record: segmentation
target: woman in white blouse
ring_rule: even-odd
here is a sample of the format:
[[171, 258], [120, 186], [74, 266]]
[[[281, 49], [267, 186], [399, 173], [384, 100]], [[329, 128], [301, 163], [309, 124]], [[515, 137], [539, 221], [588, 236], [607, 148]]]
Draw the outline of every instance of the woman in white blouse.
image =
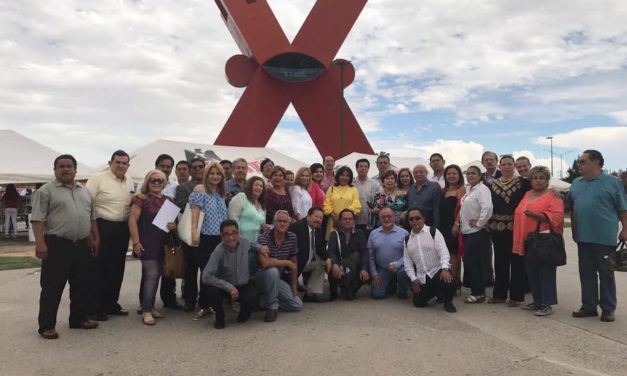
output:
[[301, 167], [297, 172], [294, 179], [294, 183], [290, 189], [290, 194], [294, 211], [296, 216], [299, 220], [307, 216], [308, 211], [312, 206], [312, 199], [309, 192], [312, 184], [311, 173], [310, 169], [307, 167]]
[[465, 303], [483, 303], [485, 299], [485, 289], [486, 271], [482, 254], [488, 246], [489, 236], [485, 226], [492, 215], [493, 207], [490, 189], [482, 182], [480, 169], [476, 166], [470, 166], [466, 172], [467, 183], [466, 192], [462, 198], [459, 219], [455, 224], [453, 231], [461, 230], [464, 241], [464, 269], [470, 276], [469, 280], [472, 294], [466, 298]]

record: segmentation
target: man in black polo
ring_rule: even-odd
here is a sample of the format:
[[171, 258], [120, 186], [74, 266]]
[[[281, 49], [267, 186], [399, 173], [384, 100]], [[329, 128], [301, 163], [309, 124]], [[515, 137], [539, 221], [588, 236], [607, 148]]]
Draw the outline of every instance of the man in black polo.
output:
[[89, 192], [75, 181], [77, 163], [73, 156], [65, 154], [56, 158], [54, 162], [55, 180], [42, 186], [34, 195], [32, 203], [32, 223], [36, 244], [36, 256], [42, 260], [40, 281], [41, 287], [39, 319], [39, 334], [45, 339], [55, 339], [59, 337], [55, 329], [58, 308], [65, 285], [69, 281], [71, 298], [69, 322], [70, 328], [95, 329], [99, 323], [87, 319], [89, 258], [97, 255], [99, 248], [99, 234], [95, 219], [95, 212]]

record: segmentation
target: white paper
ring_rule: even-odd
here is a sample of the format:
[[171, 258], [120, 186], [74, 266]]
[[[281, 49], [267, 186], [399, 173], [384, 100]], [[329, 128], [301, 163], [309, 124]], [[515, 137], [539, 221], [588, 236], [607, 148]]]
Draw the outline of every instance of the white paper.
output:
[[152, 224], [166, 232], [166, 233], [170, 231], [167, 227], [167, 223], [175, 222], [180, 212], [180, 208], [170, 201], [166, 200], [158, 212], [153, 221]]

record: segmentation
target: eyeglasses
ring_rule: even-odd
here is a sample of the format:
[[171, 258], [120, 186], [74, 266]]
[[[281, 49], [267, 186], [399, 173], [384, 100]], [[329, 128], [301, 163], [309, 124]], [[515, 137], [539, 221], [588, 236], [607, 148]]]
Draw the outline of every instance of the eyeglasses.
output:
[[408, 219], [410, 222], [422, 220], [423, 218], [424, 217], [415, 216], [413, 217], [409, 217]]
[[149, 183], [155, 185], [159, 184], [163, 184], [164, 182], [164, 180], [162, 179], [151, 179], [150, 178]]

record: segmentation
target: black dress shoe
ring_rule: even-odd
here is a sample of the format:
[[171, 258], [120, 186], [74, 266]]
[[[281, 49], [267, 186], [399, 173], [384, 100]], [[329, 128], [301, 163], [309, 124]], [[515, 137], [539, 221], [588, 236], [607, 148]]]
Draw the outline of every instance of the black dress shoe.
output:
[[39, 331], [39, 334], [45, 339], [56, 339], [60, 337], [54, 328], [51, 329], [43, 330], [44, 331]]
[[98, 322], [97, 322], [93, 320], [85, 320], [85, 321], [77, 323], [70, 323], [69, 326], [72, 329], [94, 329], [98, 327], [99, 326]]
[[600, 319], [600, 321], [607, 322], [611, 322], [615, 321], [614, 315], [613, 312], [607, 310], [603, 310]]
[[328, 301], [327, 299], [322, 296], [318, 294], [305, 294], [303, 298], [303, 302], [323, 303]]
[[214, 325], [215, 330], [216, 329], [224, 329], [225, 327], [225, 321], [224, 317], [220, 318], [218, 318], [216, 317]]
[[164, 303], [163, 306], [165, 308], [173, 310], [180, 310], [184, 307], [182, 305], [177, 302], [170, 302], [168, 303]]
[[243, 323], [244, 322], [248, 321], [251, 315], [251, 313], [249, 312], [240, 311], [240, 312], [237, 317], [237, 322]]
[[277, 310], [275, 309], [267, 309], [266, 312], [264, 319], [265, 322], [272, 322], [276, 321], [277, 315]]
[[598, 312], [594, 311], [587, 311], [582, 308], [581, 308], [577, 311], [572, 312], [572, 317], [579, 318], [591, 317], [598, 316]]
[[108, 315], [104, 313], [98, 313], [94, 314], [88, 315], [88, 319], [94, 321], [98, 321], [102, 322], [110, 320], [109, 319]]
[[119, 309], [119, 310], [108, 312], [107, 311], [107, 315], [120, 316], [127, 316], [129, 315], [129, 311], [123, 309]]
[[444, 304], [443, 305], [446, 312], [453, 313], [457, 312], [457, 310], [455, 306], [454, 306], [452, 302], [444, 302]]

